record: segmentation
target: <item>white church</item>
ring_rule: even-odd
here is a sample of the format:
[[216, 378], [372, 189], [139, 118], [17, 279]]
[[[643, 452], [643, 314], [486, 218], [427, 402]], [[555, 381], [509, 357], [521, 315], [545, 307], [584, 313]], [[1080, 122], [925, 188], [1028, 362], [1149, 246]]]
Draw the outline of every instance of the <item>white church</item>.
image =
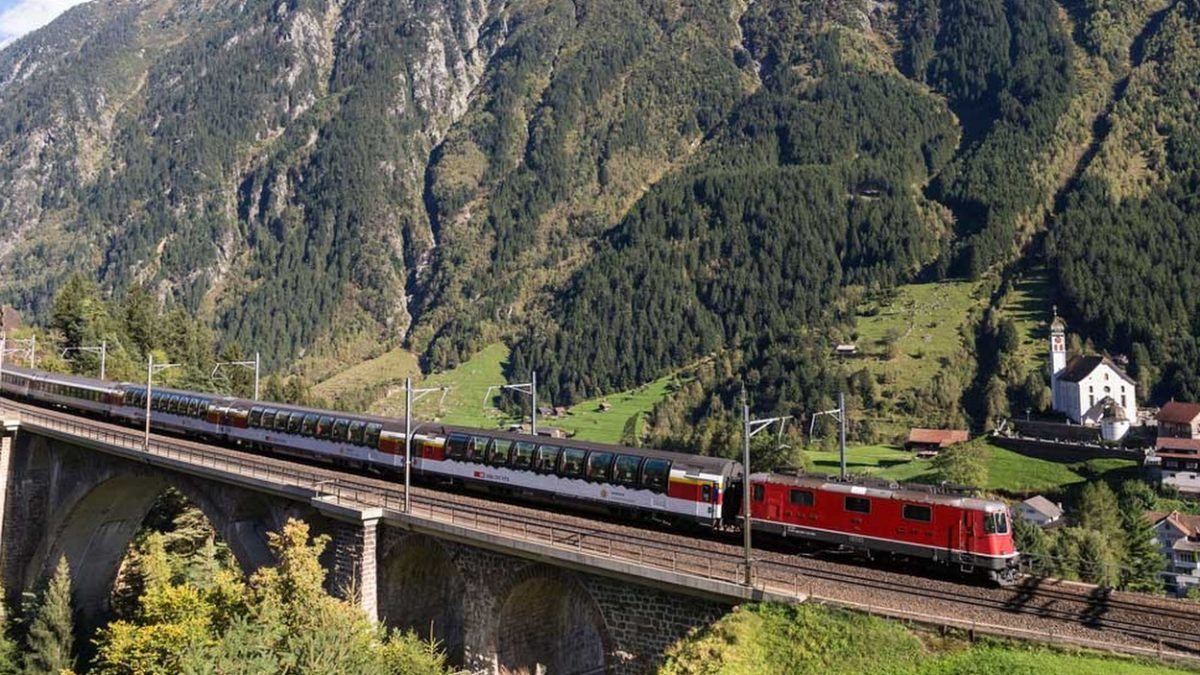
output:
[[1077, 355], [1068, 360], [1066, 350], [1066, 324], [1055, 312], [1050, 331], [1050, 368], [1054, 410], [1064, 414], [1074, 423], [1102, 427], [1102, 435], [1107, 440], [1119, 440], [1137, 418], [1136, 382], [1109, 358], [1095, 355]]

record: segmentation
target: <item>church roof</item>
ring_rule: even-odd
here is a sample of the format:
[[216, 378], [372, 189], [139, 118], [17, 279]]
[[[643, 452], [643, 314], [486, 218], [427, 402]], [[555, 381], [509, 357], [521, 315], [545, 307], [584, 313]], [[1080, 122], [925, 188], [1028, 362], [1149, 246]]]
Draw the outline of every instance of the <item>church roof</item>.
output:
[[1110, 397], [1105, 397], [1105, 406], [1102, 421], [1120, 422], [1121, 421], [1129, 421], [1128, 415], [1126, 414], [1125, 409], [1121, 406], [1116, 405], [1115, 401]]
[[1056, 314], [1051, 322], [1050, 327], [1052, 331], [1066, 331], [1066, 324], [1064, 320]]
[[1091, 374], [1094, 370], [1102, 365], [1106, 365], [1122, 379], [1131, 385], [1136, 385], [1135, 381], [1131, 378], [1118, 366], [1108, 358], [1094, 355], [1072, 357], [1061, 371], [1056, 374], [1056, 379], [1063, 382], [1071, 382], [1078, 383]]

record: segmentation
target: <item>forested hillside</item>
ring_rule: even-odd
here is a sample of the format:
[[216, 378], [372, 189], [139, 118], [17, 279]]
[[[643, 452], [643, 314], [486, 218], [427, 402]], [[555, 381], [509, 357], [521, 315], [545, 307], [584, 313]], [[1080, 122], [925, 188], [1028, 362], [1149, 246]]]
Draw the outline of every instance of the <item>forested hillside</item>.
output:
[[[374, 0], [94, 0], [0, 52], [0, 299], [47, 321], [54, 291], [72, 271], [91, 273], [117, 303], [132, 288], [201, 317], [224, 351], [262, 351], [271, 369], [300, 371], [313, 381], [398, 346], [418, 353], [427, 371], [453, 368], [489, 344], [510, 344], [509, 377], [540, 371], [547, 399], [565, 404], [637, 386], [702, 361], [705, 365], [652, 416], [651, 432], [670, 437], [731, 406], [744, 380], [759, 409], [811, 410], [848, 388], [862, 407], [880, 406], [880, 385], [913, 416], [928, 408], [946, 421], [974, 420], [1039, 399], [1038, 372], [1011, 368], [995, 352], [1007, 329], [984, 306], [1015, 270], [1046, 260], [1055, 272], [1053, 300], [1097, 348], [1126, 353], [1157, 396], [1200, 394], [1200, 326], [1191, 320], [1200, 271], [1189, 254], [1197, 223], [1197, 0], [556, 0], [379, 2]], [[856, 339], [855, 315], [864, 297], [876, 304], [899, 284], [952, 277], [980, 280], [981, 306], [963, 320], [961, 346], [935, 364], [934, 383], [901, 397], [903, 387], [829, 358], [833, 342]]]

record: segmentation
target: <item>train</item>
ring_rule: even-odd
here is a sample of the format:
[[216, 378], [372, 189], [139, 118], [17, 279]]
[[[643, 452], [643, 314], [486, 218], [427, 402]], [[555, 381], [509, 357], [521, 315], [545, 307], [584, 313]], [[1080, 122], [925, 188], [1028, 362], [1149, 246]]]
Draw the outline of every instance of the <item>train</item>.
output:
[[[450, 482], [509, 498], [537, 499], [573, 508], [600, 510], [619, 517], [653, 519], [684, 530], [743, 528], [742, 499], [749, 495], [751, 529], [776, 538], [836, 546], [864, 553], [923, 560], [1010, 585], [1019, 577], [1020, 556], [1014, 544], [1010, 511], [1003, 502], [974, 498], [962, 491], [932, 486], [908, 486], [859, 480], [847, 481], [782, 469], [745, 475], [741, 463], [729, 459], [425, 422], [411, 436], [412, 477], [427, 482]], [[403, 420], [158, 387], [150, 391], [151, 426], [158, 432], [188, 436], [274, 455], [285, 455], [393, 475], [404, 470], [406, 437]], [[8, 366], [0, 374], [0, 393], [19, 400], [140, 427], [146, 424], [147, 387], [138, 385]]]

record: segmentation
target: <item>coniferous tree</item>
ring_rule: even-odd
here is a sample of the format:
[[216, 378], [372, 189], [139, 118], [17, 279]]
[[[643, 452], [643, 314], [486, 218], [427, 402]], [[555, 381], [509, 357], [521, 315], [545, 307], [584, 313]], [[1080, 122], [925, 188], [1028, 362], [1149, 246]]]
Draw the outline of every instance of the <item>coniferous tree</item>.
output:
[[9, 633], [9, 619], [7, 609], [3, 602], [4, 592], [0, 587], [0, 675], [16, 675], [21, 672], [19, 654], [17, 646]]
[[1120, 542], [1122, 534], [1122, 516], [1116, 496], [1108, 485], [1102, 481], [1095, 481], [1086, 485], [1081, 493], [1078, 510], [1080, 527], [1098, 533], [1110, 542]]
[[64, 555], [60, 559], [49, 585], [42, 598], [36, 615], [30, 627], [28, 637], [28, 648], [25, 658], [26, 672], [55, 673], [73, 668], [74, 629], [71, 593], [70, 569]]

